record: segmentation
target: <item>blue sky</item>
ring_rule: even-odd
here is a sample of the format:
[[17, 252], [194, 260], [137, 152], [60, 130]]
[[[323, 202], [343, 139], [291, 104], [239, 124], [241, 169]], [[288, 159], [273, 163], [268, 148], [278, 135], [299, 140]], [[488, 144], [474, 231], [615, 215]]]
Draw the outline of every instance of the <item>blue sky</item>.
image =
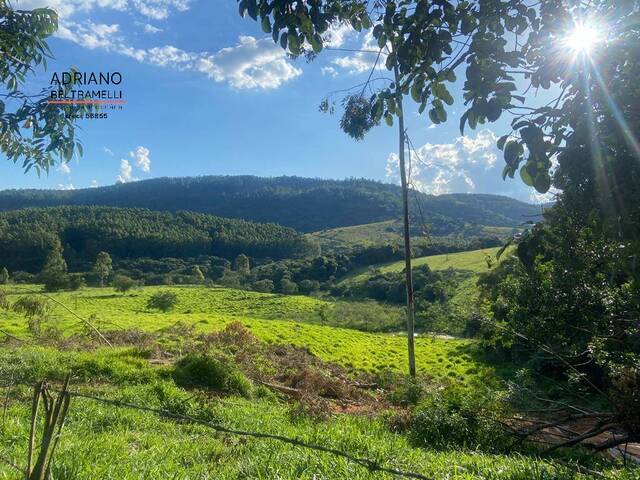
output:
[[[49, 43], [56, 59], [28, 82], [32, 91], [49, 84], [52, 73], [65, 71], [72, 67], [88, 72], [122, 72], [122, 91], [127, 102], [121, 111], [109, 112], [109, 119], [81, 120], [79, 134], [85, 146], [85, 156], [40, 178], [6, 162], [0, 180], [0, 188], [80, 188], [155, 177], [230, 174], [249, 174], [265, 176], [292, 175], [332, 178], [363, 177], [390, 182], [397, 182], [395, 164], [396, 130], [383, 125], [372, 130], [363, 142], [353, 142], [338, 129], [339, 114], [331, 116], [318, 113], [318, 104], [329, 92], [350, 87], [365, 80], [376, 55], [325, 49], [316, 61], [291, 60], [261, 32], [259, 25], [238, 15], [236, 0], [13, 0], [14, 8], [52, 7], [60, 13], [60, 30]], [[408, 98], [408, 131], [419, 154], [413, 161], [413, 185], [428, 193], [469, 192], [503, 194], [530, 201], [536, 200], [530, 189], [517, 180], [501, 180], [503, 159], [495, 147], [495, 139], [507, 130], [508, 118], [460, 136], [458, 125], [462, 107], [457, 103], [449, 113], [449, 123], [434, 127], [426, 115], [419, 116]], [[371, 39], [337, 26], [329, 37], [329, 44], [335, 48], [366, 48]], [[382, 69], [374, 76], [389, 76]], [[453, 89], [459, 99], [459, 85]]]

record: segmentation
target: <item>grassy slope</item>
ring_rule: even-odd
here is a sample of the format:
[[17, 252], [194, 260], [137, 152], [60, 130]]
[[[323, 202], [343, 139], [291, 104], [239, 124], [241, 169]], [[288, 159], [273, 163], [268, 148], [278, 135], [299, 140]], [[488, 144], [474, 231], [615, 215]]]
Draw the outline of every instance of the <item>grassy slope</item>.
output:
[[[308, 234], [307, 237], [318, 241], [321, 246], [323, 251], [339, 250], [346, 250], [356, 247], [364, 247], [389, 244], [403, 245], [402, 228], [402, 223], [398, 220], [389, 220], [380, 222], [324, 230]], [[501, 227], [483, 226], [479, 228], [485, 235], [494, 235], [500, 237], [505, 237], [513, 233], [514, 228], [508, 227]], [[412, 242], [425, 242], [428, 240], [423, 236], [412, 236]]]
[[[150, 365], [145, 351], [106, 348], [85, 352], [58, 352], [51, 348], [24, 347], [14, 350], [0, 347], [0, 378], [30, 383], [40, 378], [60, 378], [70, 369], [74, 371], [73, 389], [147, 406], [178, 411], [232, 428], [283, 435], [342, 450], [357, 456], [372, 458], [388, 466], [415, 471], [432, 478], [528, 480], [578, 480], [584, 477], [571, 468], [524, 455], [499, 455], [455, 450], [438, 452], [414, 447], [405, 435], [392, 433], [381, 418], [339, 415], [322, 422], [295, 413], [293, 406], [267, 398], [210, 397], [202, 403], [194, 399], [193, 392], [176, 387], [168, 375], [168, 367]], [[364, 479], [393, 478], [383, 474], [374, 474], [343, 459], [267, 440], [247, 439], [215, 433], [205, 427], [174, 422], [148, 413], [114, 407], [74, 398], [56, 458], [53, 478], [66, 480], [103, 479], [136, 480], [145, 478], [186, 480], [197, 479]], [[92, 289], [53, 295], [85, 316], [97, 312], [101, 320], [149, 330], [160, 330], [179, 321], [194, 323], [203, 331], [216, 329], [232, 319], [239, 319], [258, 336], [269, 341], [306, 344], [320, 357], [363, 368], [404, 365], [404, 338], [296, 323], [284, 319], [306, 314], [323, 303], [317, 299], [251, 293], [220, 288], [176, 287], [182, 303], [173, 313], [163, 314], [145, 311], [146, 298], [159, 288], [146, 288], [126, 298], [107, 290]], [[474, 344], [465, 341], [418, 338], [418, 366], [439, 377], [464, 371], [468, 379], [482, 380], [488, 371], [464, 352]], [[25, 460], [29, 426], [30, 388], [18, 387], [0, 391], [8, 407], [0, 438], [1, 456], [21, 466]], [[25, 336], [25, 320], [4, 312], [0, 314], [0, 328]], [[633, 480], [635, 472], [610, 466], [596, 466], [609, 479]], [[52, 313], [59, 326], [72, 330], [81, 329], [74, 317], [58, 308]], [[16, 472], [0, 461], [0, 479], [14, 479]], [[11, 300], [36, 288], [12, 286]]]
[[[158, 418], [154, 414], [100, 404], [84, 399], [73, 399], [57, 454], [53, 472], [56, 479], [71, 480], [98, 479], [136, 480], [143, 479], [307, 479], [390, 479], [395, 477], [370, 473], [367, 469], [331, 455], [311, 451], [269, 440], [258, 440], [215, 433], [204, 426], [185, 424]], [[563, 466], [528, 456], [510, 456], [450, 450], [438, 452], [413, 447], [405, 436], [392, 433], [379, 418], [339, 415], [323, 422], [295, 415], [288, 405], [273, 400], [214, 397], [205, 403], [195, 402], [192, 393], [176, 387], [171, 381], [164, 380], [148, 366], [136, 369], [144, 371], [144, 377], [134, 381], [123, 381], [116, 387], [80, 385], [76, 381], [73, 388], [150, 407], [175, 410], [232, 428], [281, 435], [319, 445], [340, 449], [356, 456], [371, 458], [387, 466], [418, 472], [431, 478], [530, 480], [575, 480], [586, 478]], [[19, 465], [24, 464], [29, 428], [30, 390], [26, 388], [12, 389], [0, 444], [3, 457]], [[603, 468], [608, 479], [633, 479], [633, 472], [609, 466]], [[16, 472], [0, 461], [0, 479], [16, 479]], [[126, 355], [112, 372], [117, 377], [117, 368], [126, 369]], [[50, 353], [49, 363], [56, 358]], [[93, 355], [100, 358], [100, 351]]]
[[363, 247], [382, 244], [401, 244], [402, 238], [397, 232], [401, 225], [399, 221], [393, 220], [387, 221], [330, 229], [307, 234], [307, 236], [318, 241], [321, 246], [323, 251], [346, 249], [350, 247], [363, 246]]
[[[488, 271], [488, 267], [485, 258], [485, 254], [491, 255], [495, 263], [495, 255], [500, 247], [446, 254], [421, 257], [413, 259], [412, 266], [415, 268], [423, 265], [427, 265], [433, 270], [446, 270], [450, 268], [457, 270], [464, 270], [479, 274]], [[399, 272], [404, 270], [404, 261], [399, 261], [366, 268], [356, 272], [343, 279], [342, 282], [360, 282], [364, 281], [371, 276], [373, 269], [379, 269], [382, 273], [391, 272]], [[505, 258], [506, 254], [500, 258]]]
[[[413, 260], [413, 268], [427, 264], [432, 270], [445, 270], [450, 269], [468, 271], [473, 274], [458, 285], [450, 301], [456, 313], [459, 318], [467, 318], [475, 308], [479, 294], [476, 285], [479, 274], [488, 271], [485, 255], [490, 255], [497, 264], [495, 256], [500, 247], [432, 256], [420, 257]], [[381, 265], [356, 272], [341, 281], [345, 283], [365, 282], [372, 274], [375, 267], [384, 273], [391, 272], [401, 272], [404, 268], [404, 261], [400, 261]], [[506, 258], [507, 251], [500, 259]]]
[[[188, 287], [147, 287], [124, 297], [110, 289], [86, 288], [78, 292], [52, 294], [52, 298], [62, 302], [85, 318], [95, 314], [101, 329], [136, 328], [148, 331], [159, 331], [173, 326], [180, 322], [195, 325], [200, 332], [217, 330], [233, 320], [239, 320], [261, 339], [274, 343], [288, 343], [306, 347], [321, 359], [338, 363], [345, 366], [372, 372], [381, 369], [405, 370], [406, 358], [405, 347], [406, 339], [399, 335], [368, 333], [347, 329], [296, 322], [291, 322], [307, 317], [326, 303], [310, 297], [266, 294], [215, 287], [211, 288], [192, 286]], [[474, 342], [467, 340], [448, 340], [422, 336], [416, 340], [416, 354], [418, 366], [436, 378], [465, 382], [492, 377], [491, 369], [474, 361], [476, 350]], [[180, 303], [174, 311], [168, 313], [146, 310], [146, 303], [149, 297], [160, 289], [170, 289], [179, 295]], [[71, 314], [58, 305], [52, 313], [52, 323], [66, 332], [80, 332], [84, 326]], [[1, 313], [0, 328], [19, 337], [26, 335], [26, 321], [20, 315], [13, 313]], [[36, 286], [11, 286], [10, 300], [15, 299], [20, 292], [39, 291]]]

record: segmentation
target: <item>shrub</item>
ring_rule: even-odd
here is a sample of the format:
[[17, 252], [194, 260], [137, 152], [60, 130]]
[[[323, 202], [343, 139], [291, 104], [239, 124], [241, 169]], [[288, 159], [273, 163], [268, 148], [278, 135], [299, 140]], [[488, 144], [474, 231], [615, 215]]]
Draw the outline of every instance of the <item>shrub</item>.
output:
[[149, 299], [147, 303], [147, 308], [152, 309], [157, 309], [166, 312], [174, 308], [179, 302], [178, 296], [175, 292], [167, 291], [161, 291], [153, 294]]
[[129, 291], [138, 286], [138, 282], [127, 276], [123, 275], [116, 275], [113, 280], [113, 286], [115, 290], [124, 294]]
[[428, 395], [415, 409], [408, 417], [403, 418], [401, 422], [395, 421], [392, 425], [407, 431], [412, 442], [418, 446], [442, 449], [461, 447], [470, 449], [481, 448], [493, 451], [500, 451], [508, 448], [512, 440], [496, 420], [502, 414], [502, 405], [499, 398], [491, 398], [490, 394], [496, 396], [496, 392], [488, 393], [485, 398], [477, 393], [462, 393], [451, 389]]
[[78, 290], [86, 285], [85, 278], [80, 274], [72, 274], [67, 276], [67, 284], [66, 289], [74, 291]]
[[218, 279], [218, 283], [224, 286], [231, 288], [239, 288], [241, 284], [240, 275], [236, 272], [228, 270], [225, 270], [222, 276]]
[[35, 275], [31, 273], [22, 271], [16, 271], [13, 275], [13, 282], [17, 284], [30, 284], [35, 283], [36, 279]]
[[271, 293], [274, 289], [274, 285], [273, 281], [266, 279], [264, 280], [260, 280], [253, 283], [252, 288], [255, 291], [265, 293]]
[[209, 389], [247, 396], [251, 394], [251, 382], [238, 368], [230, 357], [218, 351], [214, 351], [204, 354], [189, 354], [176, 363], [173, 375], [177, 384], [186, 387], [193, 387]]
[[298, 293], [298, 285], [294, 282], [286, 278], [283, 278], [280, 282], [280, 289], [281, 293], [289, 295], [292, 295]]

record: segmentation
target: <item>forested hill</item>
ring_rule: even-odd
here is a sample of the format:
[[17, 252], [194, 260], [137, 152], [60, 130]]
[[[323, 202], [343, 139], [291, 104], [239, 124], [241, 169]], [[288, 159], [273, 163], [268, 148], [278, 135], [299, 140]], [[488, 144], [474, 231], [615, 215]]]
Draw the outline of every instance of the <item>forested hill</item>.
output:
[[231, 260], [241, 252], [252, 257], [277, 259], [298, 257], [315, 253], [315, 246], [303, 236], [292, 229], [273, 224], [261, 224], [232, 219], [221, 218], [194, 212], [156, 212], [145, 209], [77, 206], [31, 208], [0, 213], [0, 264], [12, 270], [39, 271], [52, 247], [59, 241], [64, 248], [66, 257], [82, 262], [94, 260], [98, 252], [103, 250], [120, 259], [145, 257], [154, 258], [170, 257], [179, 258], [191, 258], [203, 255], [223, 257]]
[[[124, 207], [138, 207], [156, 210], [176, 211], [187, 210], [259, 222], [272, 222], [291, 227], [304, 233], [338, 227], [370, 223], [398, 218], [400, 210], [400, 190], [398, 186], [368, 180], [354, 179], [340, 181], [291, 177], [264, 178], [249, 176], [205, 176], [189, 178], [162, 178], [96, 188], [67, 191], [41, 190], [9, 190], [0, 192], [0, 210], [11, 210], [19, 208], [64, 205], [98, 205]], [[433, 196], [417, 193], [410, 198], [417, 221], [433, 224], [435, 233], [451, 233], [467, 222], [493, 226], [515, 226], [539, 213], [538, 207], [506, 197], [491, 195], [463, 194]], [[419, 201], [422, 209], [416, 208]]]

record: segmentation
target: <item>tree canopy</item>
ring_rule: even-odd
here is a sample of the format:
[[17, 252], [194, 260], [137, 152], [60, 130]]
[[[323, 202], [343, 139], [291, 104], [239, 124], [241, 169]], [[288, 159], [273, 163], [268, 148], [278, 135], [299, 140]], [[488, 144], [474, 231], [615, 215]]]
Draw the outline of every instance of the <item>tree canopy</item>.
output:
[[[92, 108], [86, 105], [66, 104], [49, 104], [46, 88], [34, 96], [26, 93], [21, 89], [27, 81], [27, 76], [40, 67], [46, 68], [46, 59], [53, 57], [46, 41], [58, 28], [58, 17], [56, 12], [47, 8], [40, 8], [28, 11], [14, 9], [8, 0], [0, 0], [0, 82], [4, 88], [0, 95], [0, 150], [7, 158], [15, 163], [22, 161], [22, 166], [26, 172], [33, 168], [39, 173], [46, 172], [58, 160], [68, 162], [75, 154], [82, 155], [82, 144], [75, 138], [74, 117]], [[73, 87], [68, 84], [63, 87], [67, 90]]]
[[[378, 58], [390, 71], [397, 68], [397, 79], [379, 80], [375, 88], [366, 89], [359, 86], [347, 97], [341, 126], [353, 137], [360, 138], [383, 118], [391, 126], [394, 118], [402, 114], [396, 91], [412, 98], [421, 113], [428, 109], [429, 119], [435, 124], [447, 121], [447, 109], [455, 101], [447, 86], [456, 80], [464, 68], [463, 100], [466, 110], [461, 118], [460, 129], [498, 120], [506, 110], [512, 115], [512, 131], [501, 138], [498, 145], [505, 153], [504, 177], [513, 177], [518, 170], [523, 181], [543, 193], [550, 189], [553, 160], [571, 141], [577, 123], [586, 113], [585, 102], [593, 101], [605, 108], [610, 108], [611, 102], [606, 97], [590, 98], [579, 80], [585, 74], [600, 84], [608, 71], [616, 78], [633, 74], [638, 64], [628, 61], [637, 57], [638, 2], [634, 0], [611, 2], [601, 0], [592, 2], [547, 0], [534, 4], [521, 0], [469, 0], [454, 2], [443, 0], [354, 0], [350, 1], [330, 0], [307, 2], [292, 0], [240, 0], [240, 13], [260, 21], [263, 28], [292, 55], [318, 54], [331, 27], [340, 23], [350, 24], [357, 32], [370, 29], [379, 46]], [[615, 54], [602, 56], [601, 73], [585, 72], [589, 65], [577, 65], [563, 38], [582, 23], [594, 19], [607, 19], [602, 29], [602, 50], [608, 52], [607, 45], [616, 43]], [[558, 93], [557, 97], [545, 105], [535, 105], [536, 100], [515, 93], [523, 82], [530, 84], [526, 91], [543, 89]], [[320, 109], [333, 110], [326, 101]]]

